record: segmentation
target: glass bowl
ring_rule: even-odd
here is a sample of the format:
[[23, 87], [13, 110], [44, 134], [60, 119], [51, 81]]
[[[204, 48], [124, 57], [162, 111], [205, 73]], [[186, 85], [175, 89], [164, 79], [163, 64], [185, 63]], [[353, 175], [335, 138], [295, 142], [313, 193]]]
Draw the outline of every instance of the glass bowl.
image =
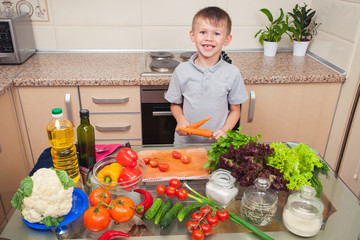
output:
[[101, 180], [97, 177], [99, 171], [105, 167], [106, 166], [116, 162], [116, 157], [107, 157], [100, 161], [95, 164], [93, 170], [91, 174], [91, 186], [93, 191], [96, 187], [101, 187], [108, 190], [110, 194], [116, 196], [123, 195], [137, 188], [140, 182], [142, 182], [143, 177], [145, 172], [145, 164], [143, 160], [139, 158], [137, 161], [137, 165], [135, 168], [139, 169], [141, 171], [141, 175], [140, 175], [135, 178], [128, 181], [119, 182], [115, 183], [108, 183]]

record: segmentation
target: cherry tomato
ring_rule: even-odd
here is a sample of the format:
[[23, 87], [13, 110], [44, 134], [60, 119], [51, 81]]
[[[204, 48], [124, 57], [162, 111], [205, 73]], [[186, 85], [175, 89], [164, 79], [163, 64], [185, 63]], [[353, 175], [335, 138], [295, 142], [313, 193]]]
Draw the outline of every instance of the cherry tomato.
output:
[[114, 201], [118, 201], [113, 208], [110, 208], [109, 211], [111, 218], [115, 221], [119, 223], [122, 223], [127, 222], [134, 216], [135, 212], [135, 205], [131, 199], [127, 197], [119, 197], [112, 201], [111, 205], [114, 205]]
[[198, 231], [197, 229], [193, 231], [192, 234], [192, 239], [195, 240], [203, 240], [204, 238], [204, 233], [202, 233], [199, 229]]
[[191, 157], [187, 155], [185, 155], [181, 157], [182, 163], [187, 164], [191, 161]]
[[85, 211], [83, 218], [83, 220], [85, 227], [91, 231], [98, 232], [103, 230], [107, 228], [110, 222], [110, 215], [108, 209], [103, 207], [97, 208], [94, 206]]
[[205, 204], [206, 205], [202, 205], [199, 210], [201, 212], [205, 213], [209, 213], [209, 211], [211, 208], [209, 205]]
[[185, 200], [187, 198], [188, 194], [186, 190], [182, 188], [179, 188], [178, 190], [177, 188], [176, 195], [179, 200]]
[[209, 223], [211, 227], [215, 227], [218, 224], [219, 220], [219, 219], [216, 213], [212, 212], [212, 213], [206, 215], [206, 219], [208, 223]]
[[229, 218], [229, 214], [227, 210], [225, 209], [218, 209], [217, 211], [217, 215], [220, 221], [225, 221]]
[[205, 236], [209, 235], [211, 233], [212, 229], [212, 226], [211, 228], [210, 224], [207, 223], [207, 224], [204, 222], [203, 221], [200, 225], [200, 227]]
[[168, 170], [169, 166], [169, 164], [165, 163], [160, 163], [159, 166], [160, 171], [163, 171], [164, 172]]
[[194, 231], [197, 224], [198, 224], [198, 220], [192, 220], [188, 221], [186, 225], [186, 229], [190, 232], [193, 232]]
[[149, 164], [151, 159], [152, 158], [143, 158], [143, 160], [145, 164]]
[[176, 189], [172, 186], [170, 186], [166, 188], [165, 192], [168, 197], [174, 197], [176, 194]]
[[[88, 198], [89, 202], [91, 205], [92, 206], [96, 206], [100, 203], [102, 199], [104, 203], [109, 204], [111, 200], [111, 196], [109, 192], [105, 189], [101, 188], [96, 188], [98, 189], [93, 190], [90, 194]], [[103, 205], [102, 205], [102, 206], [106, 207]]]
[[149, 163], [151, 167], [155, 168], [158, 167], [158, 161], [153, 159], [151, 159]]
[[173, 178], [174, 179], [170, 179], [169, 182], [169, 186], [173, 186], [176, 190], [177, 189], [181, 186], [181, 184], [180, 180]]
[[165, 193], [166, 187], [163, 185], [158, 185], [156, 188], [156, 190], [159, 195], [163, 195]]
[[191, 218], [196, 220], [200, 220], [204, 215], [204, 213], [197, 211], [196, 211], [192, 213]]
[[173, 158], [178, 159], [180, 159], [182, 155], [180, 155], [182, 154], [177, 151], [172, 151], [172, 154]]

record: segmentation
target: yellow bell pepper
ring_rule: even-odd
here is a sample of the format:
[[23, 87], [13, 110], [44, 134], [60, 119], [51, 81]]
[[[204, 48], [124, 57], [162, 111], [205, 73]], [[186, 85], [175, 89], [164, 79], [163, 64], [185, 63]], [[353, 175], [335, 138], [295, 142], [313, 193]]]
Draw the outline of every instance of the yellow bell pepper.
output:
[[98, 172], [97, 176], [101, 181], [109, 183], [117, 183], [118, 181], [118, 179], [122, 171], [122, 166], [118, 163], [117, 162], [106, 166]]

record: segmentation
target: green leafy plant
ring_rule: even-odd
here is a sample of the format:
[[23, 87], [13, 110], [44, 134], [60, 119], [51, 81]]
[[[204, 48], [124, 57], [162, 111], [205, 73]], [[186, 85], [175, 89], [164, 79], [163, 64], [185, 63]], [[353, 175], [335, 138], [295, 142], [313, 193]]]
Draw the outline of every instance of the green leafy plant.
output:
[[[265, 29], [261, 29], [255, 34], [254, 38], [258, 37], [259, 35], [259, 41], [261, 45], [263, 45], [264, 41], [273, 42], [274, 42], [278, 43], [281, 39], [283, 34], [287, 34], [292, 42], [293, 40], [292, 35], [294, 35], [298, 37], [298, 33], [297, 32], [293, 27], [289, 26], [288, 17], [289, 16], [285, 15], [282, 8], [280, 8], [280, 16], [276, 19], [274, 21], [274, 18], [272, 14], [268, 9], [264, 8], [263, 8], [259, 10], [265, 14], [270, 22], [270, 25], [265, 27]], [[291, 36], [289, 32], [293, 33], [292, 34]]]
[[304, 6], [300, 7], [297, 3], [295, 6], [292, 11], [293, 12], [288, 12], [288, 13], [293, 19], [290, 23], [295, 30], [297, 34], [297, 35], [293, 34], [293, 37], [297, 39], [299, 41], [303, 41], [312, 39], [313, 35], [317, 35], [317, 29], [320, 24], [316, 22], [313, 19], [316, 13], [316, 11], [311, 9], [307, 9], [307, 5], [308, 4], [304, 3]]

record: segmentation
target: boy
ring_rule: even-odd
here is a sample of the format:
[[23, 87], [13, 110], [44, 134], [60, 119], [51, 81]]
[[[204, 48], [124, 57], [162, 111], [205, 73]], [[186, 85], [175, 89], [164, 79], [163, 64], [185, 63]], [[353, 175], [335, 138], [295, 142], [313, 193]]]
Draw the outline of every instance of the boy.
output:
[[[244, 102], [249, 98], [239, 70], [238, 68], [224, 61], [220, 56], [223, 46], [227, 46], [232, 41], [231, 30], [231, 20], [228, 14], [218, 7], [208, 7], [197, 12], [193, 19], [190, 37], [195, 44], [197, 51], [188, 61], [178, 65], [173, 74], [165, 99], [171, 103], [171, 111], [177, 122], [177, 127], [185, 127], [192, 123], [208, 117], [213, 117], [201, 127], [213, 131], [213, 135], [209, 138], [188, 134], [176, 128], [174, 144], [201, 143], [211, 143], [217, 141], [221, 136], [225, 137], [227, 129], [232, 129], [236, 124], [240, 117], [240, 104]], [[230, 104], [230, 112], [228, 109], [228, 104]]]

